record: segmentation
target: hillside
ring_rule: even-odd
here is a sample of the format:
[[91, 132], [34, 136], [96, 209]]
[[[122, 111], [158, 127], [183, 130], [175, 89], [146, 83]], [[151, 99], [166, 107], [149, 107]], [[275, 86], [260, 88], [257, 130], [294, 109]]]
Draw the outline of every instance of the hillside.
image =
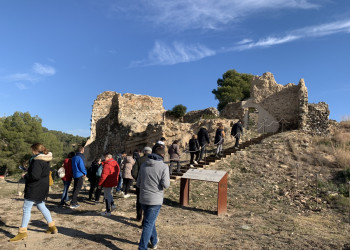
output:
[[[157, 221], [157, 227], [160, 239], [159, 249], [285, 249], [350, 249], [350, 233], [348, 186], [344, 184], [348, 176], [340, 161], [336, 134], [331, 138], [312, 137], [299, 131], [290, 131], [274, 135], [213, 165], [209, 169], [221, 169], [229, 172], [228, 189], [228, 214], [216, 217], [216, 184], [192, 180], [190, 194], [190, 207], [181, 208], [179, 204], [179, 181], [173, 182], [166, 192], [164, 203]], [[128, 199], [116, 198], [118, 208], [111, 217], [102, 217], [97, 213], [103, 210], [103, 204], [93, 205], [86, 200], [87, 196], [86, 190], [82, 195], [84, 201], [78, 211], [57, 207], [61, 191], [60, 181], [55, 184], [47, 203], [58, 226], [59, 235], [45, 235], [44, 231], [46, 226], [40, 212], [33, 208], [32, 221], [29, 227], [29, 238], [24, 241], [10, 244], [6, 240], [17, 233], [17, 228], [20, 224], [21, 216], [22, 197], [16, 194], [17, 184], [16, 179], [0, 182], [0, 233], [0, 248], [5, 249], [68, 249], [84, 247], [88, 249], [136, 249], [141, 233], [140, 224], [135, 221], [135, 196]], [[342, 138], [349, 132], [344, 131]], [[18, 189], [23, 190], [23, 183]]]

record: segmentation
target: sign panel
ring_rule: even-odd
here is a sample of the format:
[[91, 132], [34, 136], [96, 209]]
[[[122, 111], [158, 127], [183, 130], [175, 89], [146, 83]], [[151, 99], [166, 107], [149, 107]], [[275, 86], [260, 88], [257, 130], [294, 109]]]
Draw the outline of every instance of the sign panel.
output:
[[220, 182], [220, 181], [226, 173], [225, 171], [216, 170], [212, 170], [194, 169], [190, 169], [181, 177], [184, 178], [196, 180], [199, 180], [213, 182]]

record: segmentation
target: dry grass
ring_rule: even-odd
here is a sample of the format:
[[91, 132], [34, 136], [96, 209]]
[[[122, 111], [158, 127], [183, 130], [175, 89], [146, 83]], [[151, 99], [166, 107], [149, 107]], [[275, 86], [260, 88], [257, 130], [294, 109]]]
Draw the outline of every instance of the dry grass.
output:
[[337, 148], [335, 152], [335, 157], [337, 162], [340, 167], [345, 168], [349, 168], [350, 166], [350, 154], [349, 150], [348, 150], [341, 148]]

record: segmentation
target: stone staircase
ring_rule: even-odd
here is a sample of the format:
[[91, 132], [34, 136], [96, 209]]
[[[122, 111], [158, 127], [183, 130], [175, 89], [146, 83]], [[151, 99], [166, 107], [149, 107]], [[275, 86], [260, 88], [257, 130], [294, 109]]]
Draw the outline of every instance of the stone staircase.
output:
[[171, 180], [176, 180], [181, 179], [181, 176], [189, 170], [187, 169], [203, 169], [210, 166], [215, 164], [225, 158], [233, 155], [238, 151], [243, 150], [251, 146], [251, 145], [258, 144], [264, 139], [274, 134], [272, 133], [267, 133], [258, 137], [245, 141], [241, 143], [238, 149], [237, 150], [234, 146], [224, 149], [223, 148], [222, 155], [220, 158], [215, 157], [215, 153], [208, 156], [197, 164], [192, 164], [192, 166], [189, 164], [182, 165], [180, 172], [181, 173], [176, 173], [176, 169], [170, 177]]

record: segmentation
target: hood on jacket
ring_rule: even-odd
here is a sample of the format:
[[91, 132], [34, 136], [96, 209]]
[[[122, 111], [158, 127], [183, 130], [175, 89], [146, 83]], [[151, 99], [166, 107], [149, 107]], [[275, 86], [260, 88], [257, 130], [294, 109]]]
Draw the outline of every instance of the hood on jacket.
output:
[[117, 166], [117, 164], [118, 164], [116, 160], [112, 159], [108, 159], [110, 160], [104, 161], [102, 163], [103, 166], [107, 164], [111, 165], [113, 167]]
[[32, 159], [37, 160], [42, 160], [48, 162], [50, 162], [53, 158], [52, 152], [47, 153], [49, 154], [41, 154], [37, 155]]

